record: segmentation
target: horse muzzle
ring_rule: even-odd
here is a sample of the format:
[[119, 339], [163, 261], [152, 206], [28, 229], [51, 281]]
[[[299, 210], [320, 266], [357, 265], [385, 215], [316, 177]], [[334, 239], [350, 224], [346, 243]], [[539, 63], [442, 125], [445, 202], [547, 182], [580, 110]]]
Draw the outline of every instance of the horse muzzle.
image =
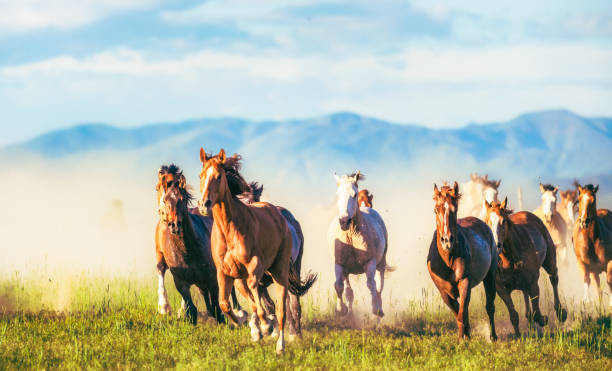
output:
[[209, 200], [204, 201], [200, 199], [199, 201], [198, 199], [198, 209], [199, 213], [203, 216], [207, 216], [211, 214], [211, 212], [212, 202]]
[[585, 229], [591, 224], [592, 220], [591, 218], [580, 218], [579, 220], [579, 224], [582, 229]]
[[178, 236], [182, 234], [182, 223], [180, 222], [168, 222], [168, 224], [167, 224], [171, 234], [174, 235]]
[[442, 248], [446, 251], [450, 251], [454, 241], [454, 237], [451, 235], [447, 235], [449, 236], [441, 236], [440, 239], [440, 243]]
[[352, 220], [351, 218], [347, 217], [342, 217], [344, 218], [339, 218], [339, 224], [342, 230], [344, 231], [348, 230], [349, 227]]

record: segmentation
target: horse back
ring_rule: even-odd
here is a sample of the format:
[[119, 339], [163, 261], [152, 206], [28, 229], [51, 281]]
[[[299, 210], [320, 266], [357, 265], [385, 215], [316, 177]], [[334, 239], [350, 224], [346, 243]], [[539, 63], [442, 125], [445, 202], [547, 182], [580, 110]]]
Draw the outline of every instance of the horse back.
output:
[[554, 248], [554, 243], [547, 228], [540, 218], [528, 211], [521, 211], [511, 215], [510, 219], [514, 225], [512, 231], [512, 240], [514, 244], [513, 248], [524, 258], [531, 259], [529, 256], [534, 253], [538, 267], [542, 265], [548, 251]]
[[301, 258], [303, 253], [304, 239], [303, 231], [302, 231], [300, 223], [297, 220], [289, 210], [281, 206], [277, 206], [278, 210], [287, 222], [292, 239], [292, 248], [291, 261], [297, 269], [298, 273], [301, 265]]
[[496, 264], [497, 247], [495, 245], [493, 236], [489, 227], [481, 220], [475, 217], [467, 217], [458, 220], [459, 244], [465, 246], [468, 250], [470, 254], [470, 286], [475, 286], [483, 280], [491, 268], [491, 264]]

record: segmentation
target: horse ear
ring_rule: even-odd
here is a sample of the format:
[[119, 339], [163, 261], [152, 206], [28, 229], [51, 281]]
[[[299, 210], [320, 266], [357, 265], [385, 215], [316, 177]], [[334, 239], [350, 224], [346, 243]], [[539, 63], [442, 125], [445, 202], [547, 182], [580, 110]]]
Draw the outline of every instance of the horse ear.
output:
[[495, 187], [496, 189], [500, 186], [501, 182], [501, 179], [500, 179], [496, 181], [495, 183]]
[[333, 175], [337, 184], [341, 183], [340, 182], [340, 178], [334, 171]]
[[579, 184], [577, 184], [577, 188], [580, 194], [581, 193], [583, 192], [583, 187]]
[[218, 157], [221, 162], [225, 162], [226, 158], [226, 155], [224, 149], [220, 149], [219, 154], [218, 152]]
[[162, 181], [165, 174], [161, 167], [158, 171], [158, 182], [156, 186], [156, 190], [159, 190], [162, 185]]
[[600, 185], [598, 185], [594, 187], [593, 193], [597, 193], [599, 186]]
[[207, 159], [209, 159], [206, 153], [203, 148], [202, 146], [200, 149], [200, 159], [203, 165], [204, 164], [209, 160]]
[[540, 182], [539, 186], [541, 193], [544, 193], [545, 191], [544, 187]]
[[433, 198], [434, 200], [439, 196], [440, 192], [436, 184], [434, 182], [434, 194]]
[[470, 173], [470, 178], [472, 181], [476, 181], [477, 179], [477, 178], [476, 174]]
[[506, 209], [507, 203], [507, 195], [504, 200], [501, 204], [500, 206], [502, 209]]

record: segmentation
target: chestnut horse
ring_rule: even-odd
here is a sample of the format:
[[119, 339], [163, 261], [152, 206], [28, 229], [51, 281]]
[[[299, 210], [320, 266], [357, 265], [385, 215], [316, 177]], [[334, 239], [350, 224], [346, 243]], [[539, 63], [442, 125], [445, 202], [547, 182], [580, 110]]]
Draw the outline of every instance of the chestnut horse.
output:
[[[583, 275], [584, 283], [584, 301], [588, 301], [589, 297], [588, 290], [591, 278], [593, 279], [600, 298], [602, 294], [600, 287], [599, 274], [606, 271], [606, 280], [612, 292], [612, 211], [605, 209], [596, 209], [596, 196], [599, 186], [594, 186], [590, 184], [583, 187], [578, 185], [579, 197], [579, 217], [574, 227], [573, 235], [574, 249], [579, 269]], [[611, 293], [609, 305], [612, 306], [612, 295]]]
[[363, 189], [359, 191], [358, 198], [358, 203], [360, 207], [365, 207], [372, 208], [372, 202], [373, 196], [367, 189]]
[[[218, 300], [218, 288], [216, 280], [216, 273], [212, 259], [210, 244], [211, 219], [189, 213], [188, 205], [193, 198], [187, 188], [185, 177], [178, 166], [172, 164], [168, 166], [162, 166], [158, 172], [157, 195], [160, 219], [157, 224], [155, 234], [157, 267], [159, 279], [158, 286], [158, 307], [161, 314], [171, 313], [164, 282], [165, 271], [169, 268], [173, 274], [175, 285], [182, 298], [182, 310], [179, 315], [184, 312], [189, 320], [195, 325], [197, 319], [197, 310], [192, 300], [189, 288], [194, 284], [198, 287], [206, 305], [208, 314], [220, 323], [224, 323], [224, 318], [220, 310]], [[234, 306], [239, 311], [237, 315], [243, 323], [246, 318], [246, 313], [241, 309], [233, 292]]]
[[[343, 315], [351, 311], [354, 297], [349, 278], [349, 274], [366, 274], [367, 286], [371, 293], [372, 307], [372, 313], [379, 317], [383, 317], [382, 302], [381, 296], [384, 285], [384, 272], [394, 270], [386, 265], [386, 257], [388, 242], [388, 236], [386, 227], [381, 217], [375, 210], [368, 207], [359, 207], [357, 200], [358, 190], [358, 181], [365, 177], [358, 171], [353, 174], [340, 177], [334, 174], [337, 184], [337, 204], [339, 211], [339, 215], [333, 219], [328, 230], [328, 241], [335, 265], [335, 288], [337, 295], [337, 310], [339, 314]], [[343, 300], [343, 291], [349, 304], [348, 309]], [[347, 286], [345, 292], [344, 285], [345, 281]]]
[[470, 181], [461, 184], [461, 188], [462, 196], [460, 202], [460, 207], [461, 211], [459, 215], [464, 216], [475, 216], [483, 220], [486, 214], [486, 211], [484, 203], [485, 201], [489, 202], [498, 201], [498, 189], [502, 180], [489, 180], [487, 173], [483, 176], [476, 174], [470, 174]]
[[213, 259], [216, 266], [221, 310], [234, 322], [238, 321], [231, 309], [228, 300], [234, 281], [242, 295], [250, 302], [253, 314], [250, 324], [252, 341], [260, 341], [262, 334], [269, 334], [272, 327], [268, 321], [259, 290], [260, 282], [265, 272], [271, 276], [277, 288], [276, 314], [279, 325], [279, 337], [276, 344], [276, 354], [284, 353], [285, 344], [284, 333], [287, 291], [291, 290], [294, 295], [303, 296], [315, 281], [301, 282], [291, 261], [293, 243], [291, 234], [286, 220], [275, 206], [265, 202], [245, 204], [237, 196], [249, 191], [249, 186], [239, 173], [241, 157], [236, 154], [228, 158], [222, 148], [217, 156], [209, 156], [201, 147], [200, 158], [203, 166], [200, 176], [201, 197], [198, 203], [202, 215], [212, 214], [213, 218], [212, 243]]
[[[304, 250], [304, 236], [300, 224], [295, 218], [291, 212], [283, 207], [277, 206], [277, 208], [281, 214], [286, 219], [292, 238], [292, 248], [291, 261], [298, 276], [301, 274], [301, 263]], [[287, 312], [290, 338], [301, 334], [301, 308], [300, 297], [288, 292], [288, 310]], [[266, 306], [266, 311], [270, 313], [274, 313], [275, 309], [274, 303], [268, 293], [267, 288], [272, 282], [270, 275], [264, 275], [261, 281], [261, 296]], [[256, 181], [249, 183], [250, 191], [242, 201], [250, 204], [260, 202], [261, 195], [263, 192], [263, 185], [259, 185]], [[309, 274], [306, 281], [309, 281], [317, 277]], [[275, 315], [270, 315], [269, 319], [276, 321]]]
[[518, 314], [514, 307], [511, 296], [512, 291], [519, 290], [523, 292], [527, 317], [530, 322], [533, 306], [533, 320], [541, 326], [546, 326], [548, 318], [542, 315], [539, 306], [539, 299], [540, 295], [538, 283], [540, 268], [544, 268], [548, 274], [553, 290], [554, 304], [558, 317], [563, 323], [567, 317], [567, 313], [561, 306], [558, 293], [558, 275], [555, 246], [543, 222], [532, 213], [525, 211], [514, 213], [507, 206], [507, 198], [502, 202], [486, 202], [487, 214], [485, 219], [492, 231], [494, 238], [499, 250], [499, 261], [496, 282], [497, 293], [506, 304], [516, 336], [520, 336]]
[[543, 221], [549, 232], [552, 239], [555, 244], [558, 258], [561, 263], [567, 264], [567, 228], [565, 220], [557, 210], [557, 199], [558, 187], [555, 187], [549, 184], [540, 184], [540, 188], [542, 201], [541, 205], [533, 213]]
[[486, 298], [486, 309], [489, 319], [491, 340], [497, 340], [494, 319], [496, 289], [495, 285], [498, 253], [492, 232], [488, 226], [478, 218], [472, 217], [457, 219], [458, 205], [461, 195], [456, 181], [452, 188], [444, 184], [440, 189], [434, 184], [434, 192], [436, 227], [430, 246], [427, 261], [428, 271], [443, 300], [452, 311], [456, 318], [460, 338], [469, 338], [470, 334], [469, 316], [468, 311], [472, 288], [483, 281]]

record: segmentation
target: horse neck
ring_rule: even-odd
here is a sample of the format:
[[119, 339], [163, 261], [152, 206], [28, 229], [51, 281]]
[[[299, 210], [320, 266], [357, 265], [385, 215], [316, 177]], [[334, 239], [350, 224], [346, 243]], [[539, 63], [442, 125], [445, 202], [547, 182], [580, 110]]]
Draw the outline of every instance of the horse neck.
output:
[[351, 224], [352, 224], [352, 228], [351, 229], [357, 232], [360, 232], [361, 230], [361, 224], [362, 218], [360, 210], [360, 209], [359, 205], [356, 210], [355, 214], [352, 219]]
[[453, 242], [450, 251], [447, 251], [442, 248], [440, 240], [438, 231], [436, 231], [436, 240], [437, 238], [436, 244], [438, 252], [440, 256], [448, 267], [451, 267], [459, 249], [461, 247], [460, 242], [461, 237], [462, 233], [462, 227], [458, 224], [457, 220], [457, 216], [455, 214], [456, 226], [456, 237]]
[[242, 225], [244, 222], [243, 218], [238, 217], [245, 214], [240, 212], [240, 210], [247, 207], [244, 203], [232, 197], [228, 187], [226, 188], [223, 196], [219, 202], [212, 207], [213, 222], [219, 226], [224, 235], [228, 235], [227, 234], [232, 225]]
[[507, 217], [508, 229], [506, 236], [503, 241], [503, 248], [501, 252], [500, 250], [500, 255], [502, 255], [508, 260], [513, 263], [514, 263], [520, 260], [520, 257], [516, 247], [514, 235], [515, 231], [515, 224]]

